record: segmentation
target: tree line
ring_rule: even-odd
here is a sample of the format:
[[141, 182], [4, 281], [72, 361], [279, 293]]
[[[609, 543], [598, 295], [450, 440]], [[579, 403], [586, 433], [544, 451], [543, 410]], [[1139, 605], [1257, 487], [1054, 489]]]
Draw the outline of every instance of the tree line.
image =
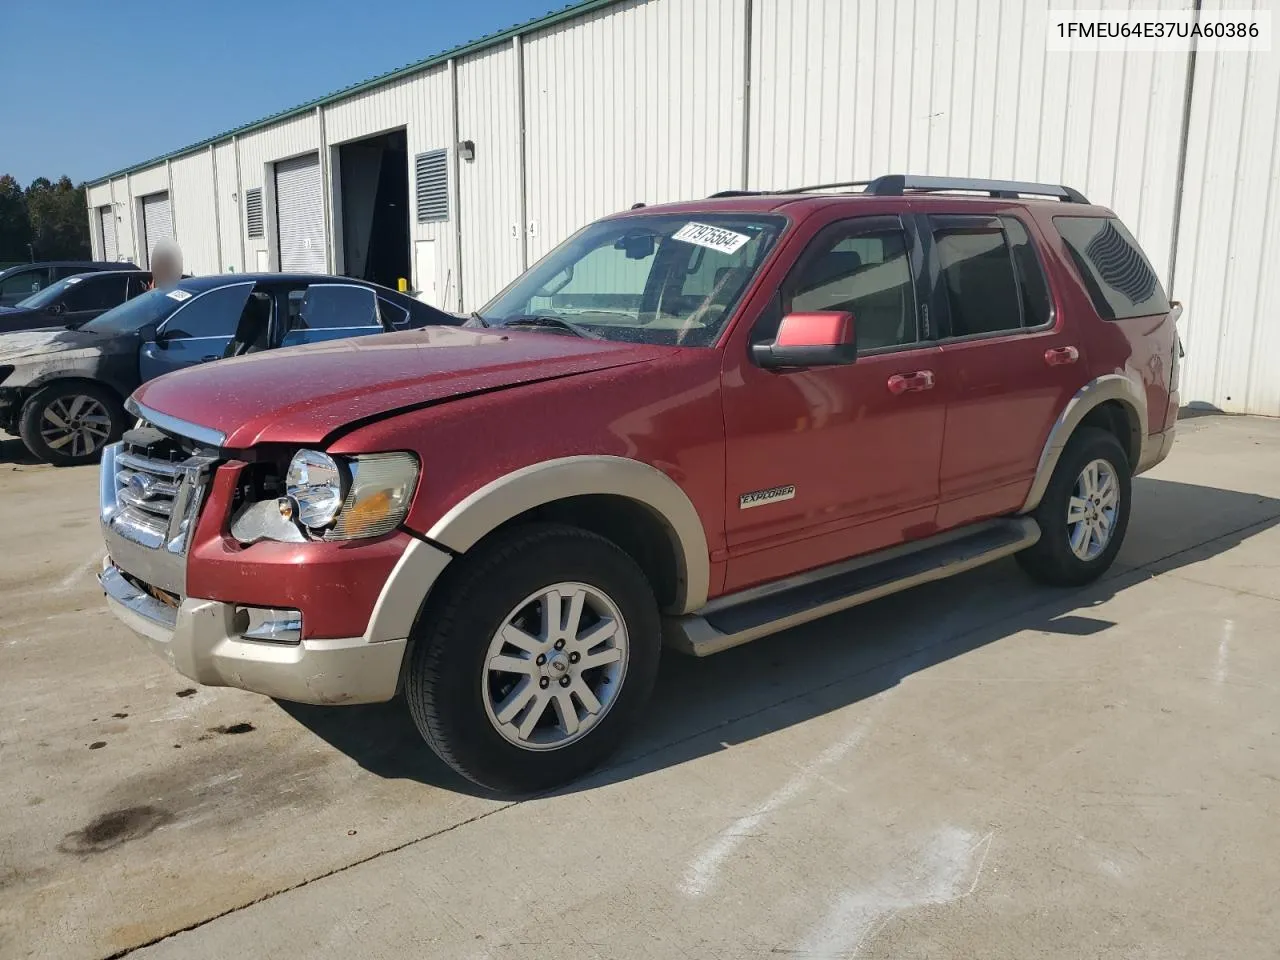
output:
[[89, 259], [91, 255], [85, 187], [73, 185], [68, 177], [63, 176], [54, 182], [44, 177], [35, 178], [25, 189], [12, 175], [4, 174], [0, 176], [0, 262], [61, 259]]

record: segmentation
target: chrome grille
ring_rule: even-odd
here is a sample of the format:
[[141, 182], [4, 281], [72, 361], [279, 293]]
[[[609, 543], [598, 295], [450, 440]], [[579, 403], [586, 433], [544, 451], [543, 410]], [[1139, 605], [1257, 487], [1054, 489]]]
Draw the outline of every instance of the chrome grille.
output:
[[121, 516], [133, 524], [155, 530], [161, 535], [167, 530], [181, 483], [181, 466], [128, 453], [117, 453], [115, 480]]
[[185, 554], [188, 535], [197, 517], [211, 469], [216, 460], [170, 439], [154, 444], [131, 442], [130, 436], [147, 433], [151, 439], [157, 435], [144, 429], [129, 431], [124, 440], [105, 450], [102, 465], [102, 517], [104, 524], [122, 537], [149, 549], [165, 548], [171, 554]]

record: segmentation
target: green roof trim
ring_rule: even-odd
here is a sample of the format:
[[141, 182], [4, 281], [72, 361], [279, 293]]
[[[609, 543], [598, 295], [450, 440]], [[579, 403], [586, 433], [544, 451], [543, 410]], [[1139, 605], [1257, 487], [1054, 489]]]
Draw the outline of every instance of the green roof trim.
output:
[[551, 11], [541, 17], [504, 29], [386, 73], [357, 83], [313, 100], [213, 136], [198, 142], [85, 182], [84, 187], [93, 187], [189, 154], [235, 137], [267, 127], [394, 81], [446, 63], [451, 60], [496, 46], [516, 36], [543, 29], [617, 3], [622, 0], [580, 0], [559, 10]]

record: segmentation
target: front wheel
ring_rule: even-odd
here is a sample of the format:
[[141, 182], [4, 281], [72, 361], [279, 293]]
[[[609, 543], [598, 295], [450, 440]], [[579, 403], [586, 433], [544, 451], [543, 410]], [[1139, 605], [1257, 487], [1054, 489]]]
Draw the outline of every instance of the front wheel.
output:
[[650, 696], [660, 654], [660, 620], [652, 589], [635, 561], [611, 541], [577, 528], [540, 523], [515, 529], [460, 560], [459, 574], [448, 581], [443, 601], [430, 607], [416, 628], [406, 682], [406, 697], [417, 728], [437, 754], [462, 775], [483, 786], [504, 792], [525, 793], [560, 785], [587, 772], [616, 748]]
[[1127, 456], [1116, 436], [1097, 428], [1082, 428], [1070, 439], [1061, 456], [1042, 499], [1034, 514], [1042, 533], [1038, 543], [1016, 555], [1020, 564], [1034, 579], [1053, 586], [1080, 586], [1096, 580], [1111, 566], [1121, 546], [1130, 517], [1131, 473]]
[[20, 435], [29, 451], [39, 459], [57, 466], [70, 466], [91, 463], [98, 459], [104, 447], [121, 436], [127, 425], [126, 414], [117, 397], [108, 390], [94, 383], [70, 380], [50, 384], [39, 390], [29, 398], [23, 408], [20, 420]]

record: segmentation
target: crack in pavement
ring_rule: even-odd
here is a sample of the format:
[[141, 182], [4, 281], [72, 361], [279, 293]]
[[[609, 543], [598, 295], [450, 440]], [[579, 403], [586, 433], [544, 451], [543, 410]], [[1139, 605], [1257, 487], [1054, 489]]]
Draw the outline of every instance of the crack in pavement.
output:
[[215, 921], [276, 897], [324, 880], [382, 857], [461, 828], [507, 810], [524, 801], [512, 801], [493, 809], [369, 855], [274, 891], [266, 893], [240, 905], [234, 906], [210, 916], [107, 955], [101, 960], [116, 960], [181, 934], [195, 930]]

